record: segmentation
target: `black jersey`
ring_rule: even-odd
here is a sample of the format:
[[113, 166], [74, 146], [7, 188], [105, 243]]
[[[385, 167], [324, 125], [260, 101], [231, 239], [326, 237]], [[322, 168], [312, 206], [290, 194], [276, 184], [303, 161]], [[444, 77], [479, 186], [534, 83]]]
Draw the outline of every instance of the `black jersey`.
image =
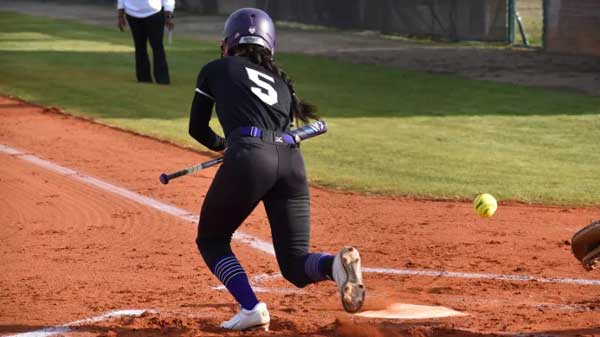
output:
[[207, 130], [213, 104], [216, 104], [216, 113], [226, 136], [232, 131], [240, 127], [253, 126], [266, 130], [284, 132], [289, 130], [292, 119], [290, 115], [291, 101], [291, 95], [288, 85], [279, 75], [275, 74], [243, 57], [231, 56], [210, 62], [202, 68], [197, 79], [196, 92], [190, 119], [190, 134], [204, 145], [212, 149], [220, 148], [219, 140], [212, 131]]

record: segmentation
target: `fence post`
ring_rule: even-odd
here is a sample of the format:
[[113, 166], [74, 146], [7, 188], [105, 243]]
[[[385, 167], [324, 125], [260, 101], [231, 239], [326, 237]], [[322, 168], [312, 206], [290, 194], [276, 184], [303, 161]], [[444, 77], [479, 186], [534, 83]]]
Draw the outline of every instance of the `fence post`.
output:
[[547, 39], [547, 32], [548, 14], [548, 10], [549, 0], [543, 0], [543, 7], [542, 9], [543, 13], [542, 39], [541, 44], [542, 42], [542, 46], [541, 47], [544, 51], [547, 44], [546, 37]]
[[508, 0], [508, 18], [507, 41], [511, 44], [515, 43], [514, 42], [515, 34], [515, 16], [516, 10], [515, 1], [517, 0]]

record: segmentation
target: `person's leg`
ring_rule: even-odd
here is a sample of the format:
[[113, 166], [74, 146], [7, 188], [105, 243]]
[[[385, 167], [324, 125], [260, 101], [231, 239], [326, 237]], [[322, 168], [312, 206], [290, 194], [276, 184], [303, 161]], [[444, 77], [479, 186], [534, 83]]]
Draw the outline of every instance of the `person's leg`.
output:
[[135, 51], [136, 77], [138, 82], [152, 82], [150, 71], [150, 64], [147, 51], [147, 45], [148, 37], [143, 20], [143, 18], [137, 18], [127, 15], [126, 17], [131, 30], [134, 42]]
[[283, 276], [290, 282], [298, 287], [332, 278], [332, 265], [334, 256], [327, 254], [309, 252], [310, 232], [310, 204], [308, 187], [303, 159], [299, 149], [279, 147], [280, 153], [279, 163], [280, 167], [280, 178], [274, 187], [263, 200], [271, 227], [273, 242], [278, 262]]
[[332, 279], [332, 265], [334, 256], [329, 254], [309, 252], [310, 226], [308, 217], [309, 207], [308, 196], [296, 196], [286, 199], [270, 194], [264, 201], [265, 208], [269, 219], [277, 260], [283, 277], [297, 287], [301, 288], [311, 283]]
[[153, 72], [156, 83], [163, 84], [170, 84], [170, 79], [163, 41], [165, 20], [163, 11], [162, 11], [147, 18], [146, 26], [147, 28], [149, 39], [153, 52]]
[[335, 256], [319, 253], [309, 253], [310, 225], [309, 193], [305, 173], [303, 159], [298, 149], [281, 148], [279, 162], [280, 168], [279, 179], [274, 187], [263, 200], [271, 226], [273, 241], [278, 262], [284, 277], [296, 286], [300, 287], [327, 279], [335, 281], [340, 293], [342, 305], [347, 312], [356, 312], [361, 308], [364, 301], [365, 290], [362, 280], [360, 257], [358, 250], [352, 247], [345, 247]]
[[251, 309], [259, 302], [249, 284], [247, 276], [231, 249], [230, 244], [233, 233], [252, 211], [273, 182], [275, 174], [275, 163], [259, 139], [247, 138], [243, 140], [253, 144], [231, 144], [226, 154], [224, 162], [219, 169], [207, 193], [201, 211], [198, 228], [197, 244], [201, 254], [209, 268], [226, 287], [242, 307], [247, 310]]

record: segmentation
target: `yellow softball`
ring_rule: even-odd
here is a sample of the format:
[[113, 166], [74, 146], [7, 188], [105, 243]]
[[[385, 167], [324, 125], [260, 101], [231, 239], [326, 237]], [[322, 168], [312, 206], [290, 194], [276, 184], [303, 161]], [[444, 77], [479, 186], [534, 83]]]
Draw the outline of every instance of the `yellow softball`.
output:
[[479, 195], [474, 199], [473, 203], [475, 210], [477, 214], [483, 217], [490, 217], [496, 212], [497, 208], [497, 201], [491, 194], [485, 193]]

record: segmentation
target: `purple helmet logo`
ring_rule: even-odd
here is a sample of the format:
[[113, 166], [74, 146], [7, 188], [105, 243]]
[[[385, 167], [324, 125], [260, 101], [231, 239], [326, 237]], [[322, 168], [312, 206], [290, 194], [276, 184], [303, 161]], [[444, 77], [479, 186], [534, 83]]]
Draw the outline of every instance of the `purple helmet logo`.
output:
[[271, 51], [272, 56], [274, 54], [276, 37], [275, 36], [275, 27], [273, 21], [267, 13], [261, 10], [253, 8], [242, 8], [232, 13], [225, 23], [224, 32], [224, 43], [229, 50], [240, 44], [253, 44], [262, 46]]

